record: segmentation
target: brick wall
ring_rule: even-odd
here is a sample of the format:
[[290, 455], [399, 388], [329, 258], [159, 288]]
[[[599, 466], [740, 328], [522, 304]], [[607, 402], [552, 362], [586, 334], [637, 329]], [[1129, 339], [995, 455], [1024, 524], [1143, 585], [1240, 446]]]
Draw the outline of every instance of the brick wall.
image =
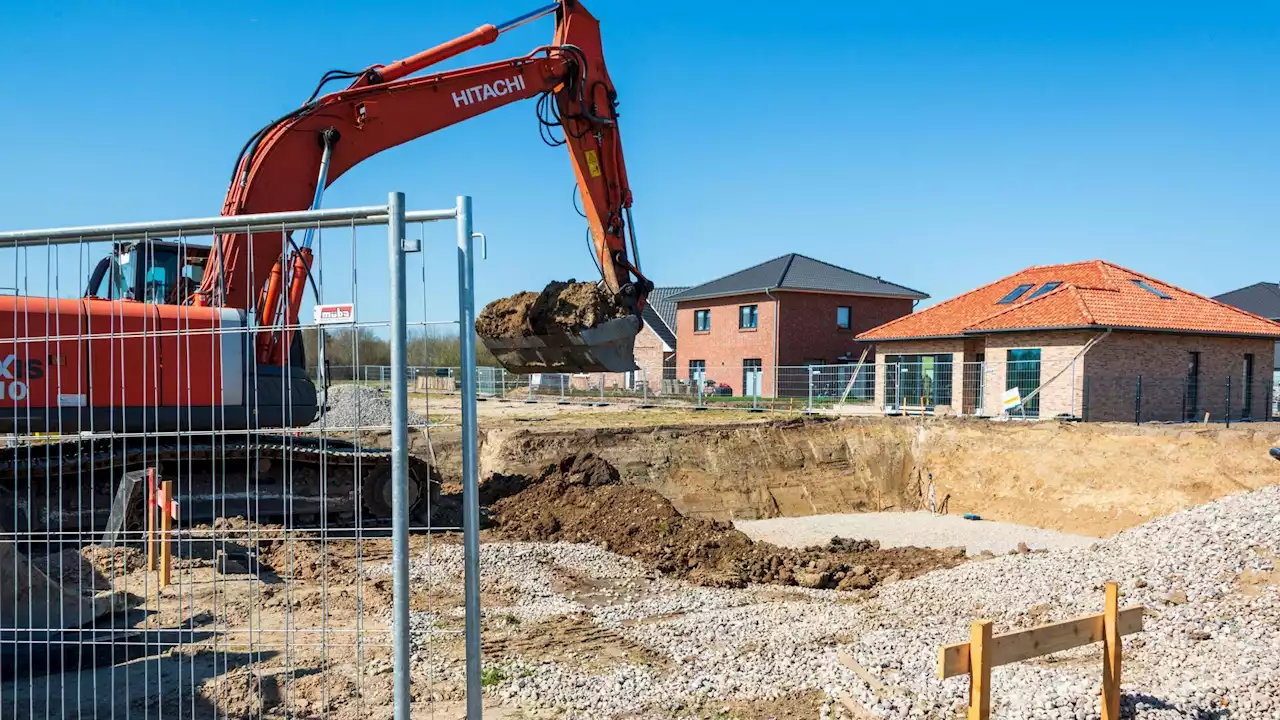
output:
[[[924, 354], [931, 355], [952, 354], [952, 407], [959, 408], [964, 397], [963, 380], [964, 375], [962, 363], [964, 341], [960, 339], [940, 339], [938, 340], [922, 340], [882, 342], [876, 345], [874, 356], [878, 371], [876, 375], [875, 396], [875, 406], [882, 408], [886, 406], [885, 387], [885, 375], [896, 370], [885, 365], [887, 355], [909, 355]], [[918, 405], [918, 400], [909, 402], [904, 400], [905, 404]]]
[[[688, 380], [690, 360], [704, 360], [707, 378], [732, 386], [735, 396], [743, 393], [743, 360], [760, 359], [762, 366], [762, 395], [775, 395], [774, 365], [797, 366], [816, 360], [824, 363], [855, 362], [865, 346], [874, 351], [874, 345], [856, 342], [855, 335], [913, 311], [913, 300], [774, 290], [771, 294], [760, 293], [678, 302], [676, 329], [678, 341], [677, 377]], [[758, 323], [755, 329], [739, 329], [739, 307], [750, 304], [758, 305]], [[711, 310], [711, 329], [707, 332], [694, 332], [694, 314], [699, 309]], [[851, 307], [851, 326], [848, 330], [837, 327], [837, 307]], [[777, 358], [773, 356], [775, 307], [778, 313]], [[791, 382], [785, 377], [778, 382]]]
[[[662, 341], [646, 324], [636, 338], [634, 345], [635, 360], [639, 368], [634, 374], [634, 382], [628, 384], [628, 373], [604, 373], [604, 382], [606, 389], [612, 389], [632, 387], [639, 390], [641, 380], [649, 379], [649, 394], [658, 394], [661, 389], [661, 380], [663, 376], [663, 361], [670, 353], [664, 352]], [[571, 382], [571, 387], [576, 390], [598, 389], [600, 376], [597, 372], [584, 376], [575, 376]]]
[[[732, 386], [735, 395], [741, 395], [743, 390], [743, 360], [748, 359], [760, 359], [763, 367], [762, 393], [771, 396], [774, 379], [773, 366], [777, 364], [773, 356], [775, 304], [766, 294], [760, 293], [678, 302], [676, 315], [677, 353], [676, 376], [682, 380], [689, 380], [689, 361], [702, 359], [706, 364], [706, 378]], [[756, 329], [739, 329], [739, 306], [750, 304], [758, 305], [758, 320]], [[710, 309], [710, 330], [706, 332], [694, 332], [695, 310]]]
[[[827, 364], [841, 363], [841, 356], [849, 357], [843, 362], [856, 362], [865, 346], [870, 348], [869, 359], [875, 351], [874, 344], [855, 341], [856, 335], [912, 312], [913, 303], [912, 299], [868, 297], [821, 293], [774, 291], [781, 304], [781, 318], [779, 338], [780, 365], [801, 365], [812, 360], [820, 360]], [[840, 329], [837, 324], [837, 307], [851, 307], [851, 329]]]
[[[1093, 331], [1067, 332], [999, 333], [985, 336], [984, 415], [997, 416], [1003, 413], [1002, 400], [1007, 384], [1007, 351], [1011, 349], [1040, 349], [1039, 380], [1042, 386], [1039, 395], [1039, 418], [1049, 418], [1064, 414], [1078, 416], [1082, 414], [1085, 359], [1075, 359], [1082, 347], [1092, 338], [1101, 333]], [[1021, 387], [1024, 397], [1035, 388]]]
[[[1141, 412], [1145, 420], [1178, 421], [1186, 415], [1199, 419], [1208, 411], [1213, 421], [1221, 421], [1225, 415], [1227, 397], [1226, 378], [1232, 377], [1231, 406], [1232, 420], [1244, 416], [1244, 396], [1243, 364], [1246, 352], [1254, 354], [1251, 419], [1269, 418], [1270, 398], [1275, 345], [1273, 340], [1180, 335], [1159, 333], [1115, 332], [1088, 352], [1084, 365], [1088, 383], [1088, 420], [1134, 421], [1135, 417], [1135, 398], [1138, 375], [1142, 376]], [[1194, 399], [1187, 394], [1187, 376], [1191, 351], [1200, 352], [1199, 380]], [[1184, 404], [1194, 400], [1194, 408]]]
[[664, 358], [669, 354], [664, 351], [662, 340], [646, 325], [637, 338], [635, 344], [635, 358], [640, 370], [636, 374], [637, 387], [641, 380], [647, 381], [650, 394], [657, 394], [661, 389], [661, 380], [663, 376], [663, 366]]

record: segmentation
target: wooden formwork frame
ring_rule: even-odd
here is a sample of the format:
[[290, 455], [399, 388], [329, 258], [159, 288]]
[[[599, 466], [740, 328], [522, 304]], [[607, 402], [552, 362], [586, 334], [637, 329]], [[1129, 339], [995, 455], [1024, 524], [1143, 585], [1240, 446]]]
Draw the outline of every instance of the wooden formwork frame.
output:
[[991, 668], [1099, 642], [1103, 643], [1102, 692], [1101, 720], [1119, 720], [1122, 646], [1121, 636], [1142, 631], [1145, 608], [1139, 605], [1120, 610], [1118, 584], [1113, 582], [1106, 585], [1104, 613], [1076, 618], [1000, 635], [992, 635], [992, 623], [984, 620], [971, 624], [971, 636], [968, 642], [951, 644], [939, 648], [939, 675], [941, 679], [968, 674], [970, 679], [968, 720], [987, 720], [990, 716], [991, 686]]

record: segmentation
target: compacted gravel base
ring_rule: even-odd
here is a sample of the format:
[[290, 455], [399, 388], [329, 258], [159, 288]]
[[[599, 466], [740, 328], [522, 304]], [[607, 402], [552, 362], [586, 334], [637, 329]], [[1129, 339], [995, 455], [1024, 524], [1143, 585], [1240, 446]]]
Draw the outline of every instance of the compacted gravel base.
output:
[[[659, 718], [714, 717], [705, 710], [721, 702], [783, 697], [814, 688], [832, 697], [846, 692], [878, 718], [962, 718], [968, 679], [936, 679], [937, 647], [966, 639], [971, 620], [992, 619], [997, 633], [1101, 611], [1105, 581], [1121, 582], [1123, 605], [1146, 605], [1145, 632], [1125, 637], [1123, 689], [1125, 717], [1271, 720], [1280, 716], [1280, 488], [1268, 488], [1177, 513], [1088, 546], [981, 560], [870, 590], [853, 592], [753, 586], [738, 590], [695, 587], [653, 575], [638, 564], [592, 545], [557, 543], [488, 543], [482, 546], [483, 589], [490, 600], [484, 611], [487, 627], [505, 617], [531, 631], [571, 614], [647, 650], [649, 662], [584, 663], [573, 653], [541, 658], [499, 653], [484, 659], [496, 671], [485, 692], [495, 701], [570, 718]], [[993, 718], [1079, 720], [1099, 718], [1101, 645], [997, 668], [993, 673]], [[462, 661], [437, 650], [437, 643], [455, 642], [460, 608], [441, 616], [414, 613], [415, 661], [443, 679], [461, 680]], [[440, 543], [413, 564], [414, 579], [456, 589], [461, 579], [461, 548]], [[840, 650], [854, 658], [877, 683], [875, 688], [839, 661]], [[829, 701], [814, 716], [851, 718], [840, 703]], [[590, 583], [593, 590], [566, 589], [566, 576]]]
[[932, 515], [926, 511], [836, 514], [743, 521], [735, 521], [734, 526], [755, 540], [791, 547], [802, 547], [826, 543], [832, 536], [880, 541], [881, 547], [928, 547], [937, 548], [964, 547], [971, 556], [986, 551], [1002, 554], [1017, 550], [1021, 542], [1031, 549], [1080, 547], [1096, 543], [1098, 539], [1009, 523], [988, 521], [971, 521], [955, 515]]

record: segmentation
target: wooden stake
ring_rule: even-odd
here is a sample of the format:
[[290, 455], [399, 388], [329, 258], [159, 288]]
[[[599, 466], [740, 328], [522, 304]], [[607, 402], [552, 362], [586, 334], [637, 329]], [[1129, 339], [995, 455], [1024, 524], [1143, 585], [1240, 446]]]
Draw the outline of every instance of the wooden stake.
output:
[[970, 657], [970, 667], [969, 672], [970, 684], [968, 720], [990, 720], [990, 683], [991, 669], [987, 655], [992, 635], [992, 623], [988, 621], [978, 621], [971, 624]]
[[1104, 616], [1102, 703], [1101, 720], [1119, 720], [1120, 714], [1121, 657], [1122, 653], [1121, 638], [1119, 630], [1119, 617], [1118, 586], [1114, 581], [1106, 584]]
[[156, 545], [156, 524], [155, 520], [156, 502], [156, 473], [155, 468], [147, 468], [147, 492], [145, 504], [147, 568], [149, 572], [157, 570]]
[[1206, 426], [1210, 418], [1210, 412], [1208, 411], [1207, 410], [1204, 416], [1202, 424]]
[[172, 515], [170, 511], [173, 501], [173, 481], [164, 481], [162, 485], [163, 491], [163, 501], [160, 508], [161, 522], [160, 574], [158, 586], [162, 589], [169, 585], [171, 581], [172, 549], [171, 535], [172, 531]]

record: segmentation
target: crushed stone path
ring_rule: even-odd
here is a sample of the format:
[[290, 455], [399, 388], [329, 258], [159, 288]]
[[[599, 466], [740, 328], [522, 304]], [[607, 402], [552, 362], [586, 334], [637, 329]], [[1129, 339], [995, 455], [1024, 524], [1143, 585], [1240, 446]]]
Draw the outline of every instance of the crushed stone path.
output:
[[826, 543], [833, 537], [877, 540], [886, 548], [911, 546], [936, 548], [965, 547], [969, 555], [977, 555], [986, 550], [1001, 555], [1017, 549], [1020, 542], [1032, 549], [1064, 549], [1091, 545], [1100, 539], [1009, 523], [983, 520], [971, 521], [956, 515], [932, 515], [928, 512], [918, 511], [818, 515], [733, 522], [734, 526], [754, 540], [790, 547], [804, 547]]

